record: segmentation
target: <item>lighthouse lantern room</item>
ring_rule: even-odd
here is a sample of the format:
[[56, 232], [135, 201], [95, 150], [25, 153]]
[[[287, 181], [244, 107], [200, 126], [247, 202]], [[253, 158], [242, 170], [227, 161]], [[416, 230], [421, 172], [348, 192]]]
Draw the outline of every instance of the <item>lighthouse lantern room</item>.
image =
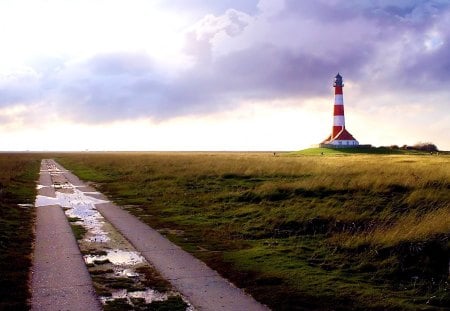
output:
[[323, 141], [320, 145], [320, 147], [342, 148], [359, 146], [359, 142], [346, 130], [345, 125], [344, 107], [343, 98], [343, 89], [344, 85], [343, 83], [342, 76], [338, 73], [335, 78], [333, 85], [335, 89], [334, 103], [333, 124], [332, 131], [328, 138]]

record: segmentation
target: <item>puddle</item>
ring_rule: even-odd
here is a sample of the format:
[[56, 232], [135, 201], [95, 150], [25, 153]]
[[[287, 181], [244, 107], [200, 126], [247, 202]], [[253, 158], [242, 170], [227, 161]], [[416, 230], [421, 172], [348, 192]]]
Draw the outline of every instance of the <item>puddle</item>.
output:
[[101, 193], [99, 192], [94, 191], [92, 192], [82, 192], [86, 195], [101, 195]]
[[106, 297], [101, 300], [108, 301], [110, 301], [116, 299], [138, 298], [142, 298], [144, 299], [146, 303], [150, 303], [154, 301], [163, 301], [165, 300], [170, 296], [166, 293], [161, 293], [157, 291], [150, 289], [143, 291], [127, 292], [127, 290], [121, 290], [115, 291], [113, 292], [111, 297]]
[[[161, 302], [165, 301], [171, 297], [181, 297], [175, 292], [163, 293], [150, 289], [143, 291], [128, 292], [125, 290], [120, 290], [114, 291], [110, 297], [100, 297], [103, 304], [113, 301], [117, 299], [122, 299], [128, 301], [128, 303], [133, 304], [133, 300], [140, 299], [147, 304], [154, 302]], [[184, 311], [194, 311], [196, 310], [192, 305], [188, 305]], [[166, 310], [165, 308], [160, 310]], [[152, 308], [148, 310], [153, 310]], [[141, 310], [141, 308], [138, 309]]]
[[17, 204], [20, 208], [24, 208], [25, 209], [34, 207], [34, 204]]
[[130, 251], [126, 251], [116, 249], [112, 250], [107, 250], [105, 255], [86, 255], [84, 256], [86, 264], [91, 264], [95, 261], [102, 261], [109, 260], [112, 264], [117, 265], [135, 265], [144, 262], [145, 260], [138, 252]]
[[39, 195], [36, 196], [35, 206], [38, 207], [51, 205], [55, 205], [59, 204], [59, 201], [57, 199], [57, 198], [50, 197]]
[[86, 237], [87, 240], [97, 242], [105, 242], [109, 240], [106, 232], [102, 229], [104, 224], [104, 217], [95, 209], [95, 204], [104, 203], [108, 202], [108, 201], [97, 199], [86, 195], [69, 183], [64, 183], [62, 187], [55, 187], [55, 190], [61, 189], [70, 190], [70, 192], [64, 191], [65, 192], [57, 191], [55, 192], [56, 198], [39, 195], [36, 198], [35, 207], [54, 205], [59, 205], [65, 209], [65, 214], [70, 218], [79, 218], [82, 222], [83, 227], [87, 229], [88, 233]]
[[121, 274], [122, 276], [131, 277], [138, 277], [139, 275], [139, 274], [130, 269], [126, 269], [124, 270], [123, 270]]
[[68, 183], [61, 184], [59, 183], [54, 183], [52, 186], [53, 188], [58, 189], [73, 189], [73, 185], [72, 185]]

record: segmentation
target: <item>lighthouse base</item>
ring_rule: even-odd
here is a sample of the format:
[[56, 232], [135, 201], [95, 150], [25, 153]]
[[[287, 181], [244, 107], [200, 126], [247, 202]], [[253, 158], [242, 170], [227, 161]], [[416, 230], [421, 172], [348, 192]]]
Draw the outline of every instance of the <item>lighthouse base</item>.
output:
[[337, 134], [334, 134], [335, 126], [331, 135], [321, 143], [320, 142], [320, 147], [329, 148], [349, 148], [356, 147], [360, 144], [359, 143], [343, 126], [341, 129]]
[[365, 144], [361, 145], [359, 144], [351, 145], [337, 144], [321, 143], [319, 144], [314, 146], [314, 147], [325, 148], [335, 149], [352, 148], [358, 148], [363, 149], [370, 148], [373, 146], [370, 144]]

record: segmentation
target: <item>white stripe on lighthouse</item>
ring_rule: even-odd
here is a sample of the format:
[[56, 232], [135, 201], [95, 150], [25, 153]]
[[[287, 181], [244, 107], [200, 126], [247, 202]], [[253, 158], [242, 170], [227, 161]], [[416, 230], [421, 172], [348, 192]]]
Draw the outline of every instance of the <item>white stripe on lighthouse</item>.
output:
[[335, 105], [343, 105], [343, 95], [341, 94], [336, 94], [335, 97]]
[[336, 126], [345, 126], [345, 119], [343, 115], [336, 115], [338, 116], [334, 116], [334, 120], [333, 125]]

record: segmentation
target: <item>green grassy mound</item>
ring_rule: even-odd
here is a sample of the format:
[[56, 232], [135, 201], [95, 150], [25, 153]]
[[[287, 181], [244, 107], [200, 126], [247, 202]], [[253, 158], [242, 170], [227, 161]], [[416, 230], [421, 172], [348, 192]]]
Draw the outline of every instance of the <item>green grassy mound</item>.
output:
[[414, 150], [396, 149], [384, 147], [363, 147], [359, 148], [310, 148], [302, 150], [289, 153], [288, 155], [294, 156], [297, 155], [340, 155], [363, 154], [376, 154], [399, 155], [430, 155], [430, 152]]

